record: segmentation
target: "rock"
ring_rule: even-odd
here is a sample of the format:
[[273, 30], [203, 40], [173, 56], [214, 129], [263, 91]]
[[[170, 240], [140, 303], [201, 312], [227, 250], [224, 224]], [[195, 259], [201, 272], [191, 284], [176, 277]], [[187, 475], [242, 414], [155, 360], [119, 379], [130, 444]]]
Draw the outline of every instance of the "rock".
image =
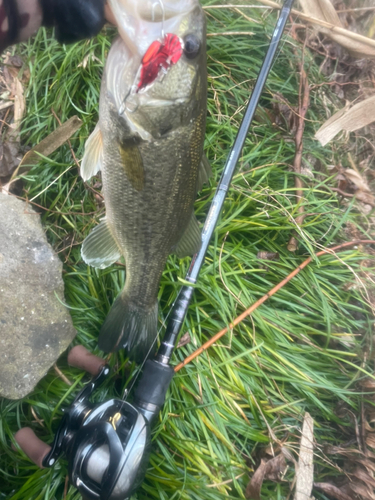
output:
[[59, 301], [64, 301], [64, 286], [62, 278], [62, 264], [47, 241], [38, 215], [30, 206], [14, 197], [0, 194], [0, 396], [12, 399], [22, 398], [30, 392], [71, 342], [76, 333], [68, 310]]

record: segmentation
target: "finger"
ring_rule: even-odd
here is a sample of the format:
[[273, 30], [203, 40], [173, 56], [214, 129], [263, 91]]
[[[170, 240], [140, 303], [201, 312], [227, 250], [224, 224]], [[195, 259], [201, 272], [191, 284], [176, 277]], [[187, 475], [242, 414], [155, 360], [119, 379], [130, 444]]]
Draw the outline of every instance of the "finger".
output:
[[107, 20], [109, 22], [114, 25], [117, 25], [116, 20], [113, 14], [111, 9], [107, 3], [106, 4], [104, 8], [105, 16], [105, 17]]

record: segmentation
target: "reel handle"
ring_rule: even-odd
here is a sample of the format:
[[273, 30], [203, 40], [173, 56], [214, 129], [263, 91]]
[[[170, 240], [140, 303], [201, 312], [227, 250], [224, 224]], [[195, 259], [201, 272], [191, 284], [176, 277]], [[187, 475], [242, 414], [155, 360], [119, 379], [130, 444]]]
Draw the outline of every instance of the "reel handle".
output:
[[67, 359], [70, 366], [78, 368], [83, 370], [89, 373], [94, 376], [98, 375], [100, 371], [106, 363], [105, 360], [89, 352], [85, 347], [81, 345], [77, 345], [70, 351]]
[[32, 429], [28, 427], [20, 429], [14, 436], [16, 441], [19, 446], [30, 459], [33, 462], [40, 468], [44, 468], [43, 464], [43, 460], [52, 448], [37, 437]]

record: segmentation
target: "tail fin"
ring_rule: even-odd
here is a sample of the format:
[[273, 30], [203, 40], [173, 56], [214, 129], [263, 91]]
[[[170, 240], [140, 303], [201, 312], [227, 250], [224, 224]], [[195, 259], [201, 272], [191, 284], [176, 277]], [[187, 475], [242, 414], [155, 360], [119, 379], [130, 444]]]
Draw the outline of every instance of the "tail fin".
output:
[[158, 308], [158, 303], [148, 310], [137, 309], [130, 305], [126, 295], [121, 294], [115, 301], [101, 329], [98, 342], [99, 348], [106, 352], [112, 352], [121, 349], [125, 349], [128, 353], [130, 359], [138, 363], [143, 362], [149, 355], [153, 354], [156, 347], [157, 326]]

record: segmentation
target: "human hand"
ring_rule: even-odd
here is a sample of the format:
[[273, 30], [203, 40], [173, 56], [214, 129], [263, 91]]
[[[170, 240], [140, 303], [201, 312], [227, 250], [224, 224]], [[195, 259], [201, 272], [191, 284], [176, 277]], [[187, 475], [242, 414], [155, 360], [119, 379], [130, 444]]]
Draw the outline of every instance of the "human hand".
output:
[[9, 45], [26, 40], [34, 34], [42, 24], [55, 27], [58, 40], [64, 43], [70, 43], [94, 36], [99, 32], [106, 20], [112, 24], [117, 25], [114, 16], [107, 2], [103, 6], [103, 0], [87, 0], [81, 3], [74, 0], [65, 0], [61, 2], [54, 0], [0, 0], [0, 53]]
[[106, 2], [104, 9], [105, 17], [108, 22], [114, 25], [116, 25], [117, 24], [115, 18], [109, 5], [108, 6], [108, 2]]

